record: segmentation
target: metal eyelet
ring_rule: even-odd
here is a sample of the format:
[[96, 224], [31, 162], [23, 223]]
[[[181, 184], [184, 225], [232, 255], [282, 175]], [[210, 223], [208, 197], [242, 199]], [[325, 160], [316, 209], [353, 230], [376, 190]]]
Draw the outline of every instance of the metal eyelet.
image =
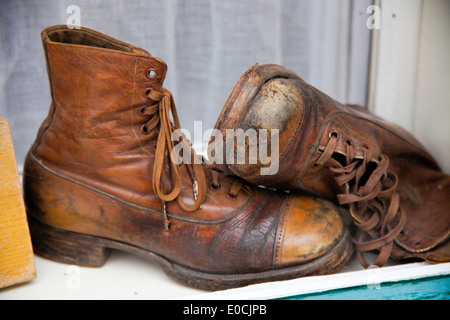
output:
[[237, 195], [233, 195], [229, 193], [227, 193], [227, 197], [232, 200], [236, 199], [237, 197]]
[[149, 95], [153, 89], [154, 88], [148, 87], [150, 88], [146, 88], [144, 92], [145, 92], [146, 97], [149, 98]]
[[157, 77], [157, 73], [155, 69], [153, 68], [149, 68], [146, 73], [146, 75], [149, 79], [153, 79]]
[[150, 134], [151, 132], [146, 125], [142, 125], [141, 128], [141, 132], [146, 135]]
[[314, 162], [314, 163], [311, 164], [311, 168], [314, 169], [316, 169], [320, 166], [318, 164]]
[[330, 139], [331, 137], [335, 137], [338, 138], [339, 136], [338, 132], [334, 131], [330, 132], [329, 135]]
[[214, 185], [211, 181], [210, 185], [210, 189], [214, 191], [216, 191], [220, 190], [221, 186], [220, 182], [218, 185]]
[[145, 110], [147, 107], [145, 106], [141, 106], [138, 110], [139, 114], [147, 116], [147, 114], [145, 114]]

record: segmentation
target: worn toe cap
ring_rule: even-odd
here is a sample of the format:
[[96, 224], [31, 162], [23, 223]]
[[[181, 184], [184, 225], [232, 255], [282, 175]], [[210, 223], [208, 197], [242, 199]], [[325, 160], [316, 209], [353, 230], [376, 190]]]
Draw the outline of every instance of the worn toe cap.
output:
[[300, 196], [293, 196], [286, 200], [285, 208], [279, 224], [277, 253], [275, 261], [278, 266], [283, 266], [302, 263], [318, 258], [333, 249], [343, 237], [345, 232], [342, 216], [338, 208], [328, 201], [312, 197]]

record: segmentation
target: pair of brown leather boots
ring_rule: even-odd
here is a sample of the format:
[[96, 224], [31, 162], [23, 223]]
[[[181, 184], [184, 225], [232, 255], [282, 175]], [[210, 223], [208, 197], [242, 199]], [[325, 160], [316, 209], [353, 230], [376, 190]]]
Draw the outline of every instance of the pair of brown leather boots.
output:
[[[46, 28], [42, 35], [52, 98], [49, 114], [43, 123], [27, 156], [24, 167], [24, 195], [35, 253], [61, 262], [86, 266], [102, 266], [110, 249], [124, 250], [150, 258], [161, 264], [167, 274], [188, 285], [209, 290], [237, 287], [254, 283], [336, 272], [350, 259], [355, 248], [362, 264], [367, 266], [363, 252], [377, 252], [376, 264], [381, 266], [389, 259], [420, 258], [435, 262], [449, 261], [450, 204], [450, 179], [420, 143], [404, 130], [356, 106], [344, 106], [306, 83], [294, 73], [278, 65], [254, 65], [239, 80], [224, 107], [215, 127], [224, 139], [211, 139], [210, 147], [222, 152], [223, 160], [209, 163], [197, 156], [182, 137], [175, 142], [172, 135], [180, 126], [172, 95], [163, 86], [167, 65], [144, 50], [86, 28], [70, 29], [63, 25]], [[251, 146], [263, 147], [264, 143], [279, 150], [275, 163], [227, 161], [227, 154], [242, 149], [247, 160]], [[276, 136], [261, 134], [240, 144], [225, 141], [227, 130], [276, 131]], [[349, 213], [359, 230], [352, 235], [342, 220]], [[174, 149], [182, 145], [184, 161], [180, 164], [174, 161]]]

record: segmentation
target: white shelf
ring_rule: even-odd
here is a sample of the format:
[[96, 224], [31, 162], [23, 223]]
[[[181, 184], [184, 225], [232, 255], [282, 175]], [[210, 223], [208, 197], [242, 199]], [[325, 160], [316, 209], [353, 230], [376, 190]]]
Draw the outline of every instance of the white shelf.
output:
[[0, 300], [28, 300], [35, 299], [50, 300], [54, 299], [65, 300], [89, 299], [128, 300], [148, 299], [152, 300], [167, 299], [185, 299], [189, 300], [204, 299], [224, 299], [228, 300], [243, 299], [271, 299], [362, 285], [376, 285], [380, 283], [450, 274], [450, 263], [441, 264], [415, 263], [400, 265], [393, 262], [383, 268], [371, 270], [363, 270], [354, 256], [347, 265], [335, 274], [329, 275], [308, 277], [291, 280], [253, 285], [246, 287], [213, 292], [199, 290], [182, 285], [169, 278], [156, 263], [128, 253], [113, 251], [103, 267], [97, 268], [77, 267], [59, 263], [35, 256], [37, 275], [36, 279], [27, 283], [6, 288], [0, 290]]
[[384, 283], [418, 279], [446, 275], [450, 274], [450, 263], [432, 264], [425, 262], [420, 262], [364, 270], [340, 272], [336, 274], [301, 278], [285, 281], [267, 283], [249, 286], [244, 288], [239, 288], [221, 291], [189, 297], [190, 300], [240, 300], [244, 299], [253, 300], [282, 299], [283, 298], [325, 292], [325, 291], [364, 286], [374, 290], [380, 288]]

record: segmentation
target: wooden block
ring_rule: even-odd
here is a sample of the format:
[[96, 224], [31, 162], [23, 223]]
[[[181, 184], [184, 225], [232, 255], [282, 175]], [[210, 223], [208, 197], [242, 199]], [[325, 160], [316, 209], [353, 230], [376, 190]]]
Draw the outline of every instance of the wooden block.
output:
[[22, 283], [30, 280], [36, 277], [34, 258], [23, 198], [15, 156], [8, 121], [0, 116], [0, 288]]

